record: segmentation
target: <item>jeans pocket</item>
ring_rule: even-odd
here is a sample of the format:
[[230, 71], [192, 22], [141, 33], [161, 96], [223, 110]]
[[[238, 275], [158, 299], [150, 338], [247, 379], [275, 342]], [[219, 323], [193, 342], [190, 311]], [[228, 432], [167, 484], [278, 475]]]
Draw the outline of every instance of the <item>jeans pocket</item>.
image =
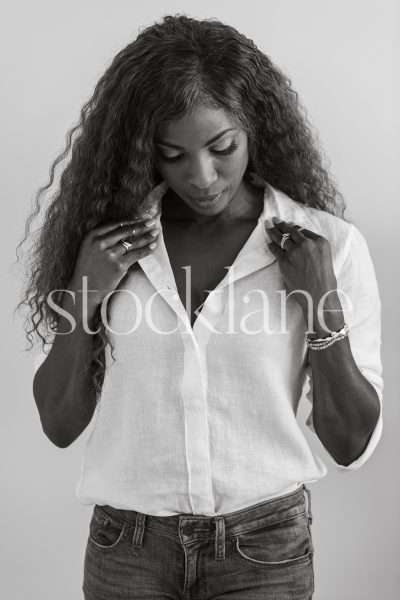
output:
[[127, 522], [117, 518], [115, 516], [108, 513], [103, 509], [97, 505], [95, 505], [89, 527], [89, 534], [88, 541], [92, 547], [105, 552], [111, 551], [117, 548], [127, 537], [127, 530], [129, 526]]
[[241, 532], [234, 537], [236, 556], [249, 563], [259, 566], [286, 566], [309, 563], [312, 559], [313, 547], [307, 514], [303, 512], [295, 516], [249, 531]]

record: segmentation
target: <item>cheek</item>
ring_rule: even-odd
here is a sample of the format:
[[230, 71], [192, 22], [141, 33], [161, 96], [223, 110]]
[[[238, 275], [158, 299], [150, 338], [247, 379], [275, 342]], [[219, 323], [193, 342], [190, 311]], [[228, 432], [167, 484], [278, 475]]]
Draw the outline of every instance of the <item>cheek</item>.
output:
[[168, 168], [163, 168], [160, 172], [162, 177], [164, 181], [166, 181], [170, 188], [177, 190], [181, 189], [184, 179], [183, 174], [177, 169], [172, 169]]
[[173, 181], [176, 177], [176, 175], [177, 169], [172, 168], [166, 163], [161, 162], [163, 161], [156, 161], [155, 165], [157, 170], [165, 181], [169, 182]]
[[248, 155], [247, 146], [245, 149], [241, 150], [238, 149], [234, 155], [232, 155], [231, 160], [227, 161], [223, 164], [222, 168], [225, 172], [234, 173], [244, 172], [247, 166], [249, 157]]

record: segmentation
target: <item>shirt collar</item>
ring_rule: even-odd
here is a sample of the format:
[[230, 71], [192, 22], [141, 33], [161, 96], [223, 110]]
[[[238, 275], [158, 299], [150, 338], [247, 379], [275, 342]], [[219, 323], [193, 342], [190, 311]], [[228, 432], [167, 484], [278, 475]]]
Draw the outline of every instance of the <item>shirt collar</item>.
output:
[[[251, 181], [255, 186], [264, 188], [264, 207], [255, 227], [244, 245], [238, 254], [234, 262], [214, 291], [217, 292], [228, 284], [267, 266], [275, 262], [276, 258], [269, 249], [267, 244], [271, 239], [264, 225], [265, 220], [271, 223], [272, 217], [276, 216], [288, 221], [296, 212], [297, 203], [277, 190], [258, 175], [250, 173]], [[165, 244], [160, 214], [157, 219], [157, 225], [160, 230], [157, 247], [151, 254], [139, 260], [139, 264], [150, 281], [157, 290], [165, 289], [177, 292], [176, 283]], [[304, 220], [300, 224], [305, 225]]]

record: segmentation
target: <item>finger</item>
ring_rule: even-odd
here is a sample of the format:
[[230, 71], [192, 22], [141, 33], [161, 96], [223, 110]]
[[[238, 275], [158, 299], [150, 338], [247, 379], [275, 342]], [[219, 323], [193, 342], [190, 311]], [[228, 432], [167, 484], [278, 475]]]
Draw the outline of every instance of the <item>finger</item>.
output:
[[161, 214], [161, 210], [160, 210], [151, 217], [143, 219], [144, 218], [136, 219], [125, 219], [119, 222], [106, 223], [98, 226], [91, 230], [95, 238], [106, 234], [114, 230], [124, 227], [128, 227], [138, 225], [145, 225], [146, 227], [150, 227], [155, 224], [158, 218]]
[[100, 225], [92, 229], [91, 230], [92, 235], [96, 238], [107, 234], [112, 231], [117, 230], [122, 227], [127, 227], [135, 224], [137, 222], [134, 220], [124, 220], [117, 222], [111, 222]]
[[[148, 242], [147, 244], [137, 248], [129, 250], [127, 253], [122, 255], [119, 260], [123, 266], [127, 269], [133, 264], [137, 261], [146, 256], [152, 253], [156, 248], [158, 244], [154, 240], [150, 243], [155, 243], [156, 245], [152, 248], [150, 248], [150, 244]], [[124, 248], [121, 243], [122, 250]]]
[[160, 200], [165, 193], [169, 187], [167, 183], [163, 180], [162, 182], [153, 188], [149, 195], [148, 194], [149, 199], [155, 200], [157, 202]]
[[282, 235], [274, 226], [270, 227], [267, 226], [267, 222], [264, 222], [265, 229], [269, 236], [275, 243], [279, 245]]
[[[278, 222], [274, 222], [275, 227], [282, 233], [289, 233], [291, 238], [294, 242], [298, 243], [302, 242], [306, 237], [294, 226], [283, 220]], [[285, 245], [286, 247], [286, 242]]]
[[282, 250], [279, 245], [274, 242], [270, 242], [272, 243], [267, 243], [267, 245], [269, 249], [275, 257], [279, 260], [283, 260], [287, 258], [287, 254], [286, 251]]
[[145, 216], [144, 218], [136, 219], [126, 219], [119, 222], [106, 223], [95, 227], [92, 231], [96, 237], [99, 236], [104, 235], [120, 227], [149, 222], [157, 218], [161, 215], [161, 211], [158, 205], [159, 202], [169, 187], [165, 181], [162, 181], [161, 183], [154, 187], [148, 195], [147, 199], [154, 201], [157, 205], [157, 211], [150, 216]]
[[[309, 237], [315, 239], [321, 236], [310, 230], [297, 225], [293, 226], [287, 222], [279, 219], [277, 217], [273, 217], [273, 222], [275, 226], [279, 231], [283, 232], [287, 232], [291, 234], [293, 233], [293, 239], [297, 241], [295, 237], [296, 233], [300, 235], [304, 235], [304, 237]], [[301, 227], [301, 231], [299, 233], [298, 228]], [[300, 239], [305, 239], [303, 238], [297, 238]]]
[[[111, 247], [111, 249], [117, 252], [120, 256], [124, 256], [127, 253], [131, 253], [137, 249], [149, 244], [153, 242], [157, 242], [158, 238], [158, 232], [155, 237], [151, 232], [146, 233], [148, 234], [143, 234], [137, 237], [133, 236], [119, 239], [114, 246]], [[126, 242], [130, 244], [127, 249], [122, 242]]]
[[169, 188], [168, 184], [164, 181], [153, 188], [146, 197], [143, 203], [142, 217], [145, 219], [153, 218], [157, 214], [161, 212], [161, 200], [163, 196]]
[[133, 225], [120, 227], [101, 237], [96, 237], [96, 241], [102, 245], [102, 249], [109, 249], [125, 239], [132, 243], [135, 241], [140, 239], [144, 236], [148, 236], [154, 234], [151, 239], [155, 239], [159, 233], [159, 229], [156, 225], [156, 220], [154, 220], [154, 225], [150, 228], [143, 224], [140, 225], [136, 224]]
[[[266, 230], [269, 234], [273, 242], [281, 248], [281, 243], [283, 235], [276, 227], [268, 228], [266, 226]], [[286, 253], [292, 250], [295, 246], [295, 244], [292, 239], [289, 238], [285, 240], [283, 249]]]
[[316, 239], [320, 237], [319, 235], [312, 231], [308, 229], [304, 228], [302, 228], [300, 233], [306, 237], [308, 237], [312, 239]]

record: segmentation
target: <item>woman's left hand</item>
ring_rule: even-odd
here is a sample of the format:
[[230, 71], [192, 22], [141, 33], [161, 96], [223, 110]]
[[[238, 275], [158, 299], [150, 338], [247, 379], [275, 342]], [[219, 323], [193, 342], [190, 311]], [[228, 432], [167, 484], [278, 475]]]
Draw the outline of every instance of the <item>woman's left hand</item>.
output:
[[[264, 224], [273, 241], [267, 244], [269, 249], [277, 259], [280, 270], [288, 289], [289, 293], [295, 290], [303, 290], [310, 295], [312, 303], [312, 312], [316, 314], [321, 297], [328, 292], [332, 291], [331, 297], [336, 295], [332, 290], [337, 290], [337, 282], [333, 267], [330, 243], [326, 238], [317, 234], [310, 230], [302, 228], [298, 225], [293, 225], [274, 217], [272, 227], [267, 227], [267, 223]], [[308, 305], [306, 296], [302, 293], [295, 293], [291, 296], [300, 304], [304, 314], [308, 314]], [[290, 238], [286, 239], [282, 249], [280, 245], [284, 233], [289, 233]], [[328, 294], [327, 303], [330, 299]]]

